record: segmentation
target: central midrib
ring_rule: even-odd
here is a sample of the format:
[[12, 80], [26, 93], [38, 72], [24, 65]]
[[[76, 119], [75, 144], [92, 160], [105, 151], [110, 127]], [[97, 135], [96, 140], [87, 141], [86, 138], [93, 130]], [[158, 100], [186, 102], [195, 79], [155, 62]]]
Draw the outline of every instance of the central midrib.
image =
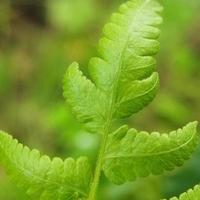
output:
[[[135, 9], [136, 13], [135, 13], [129, 17], [131, 18], [133, 22], [128, 30], [127, 37], [125, 41], [121, 46], [123, 46], [119, 57], [119, 60], [116, 65], [117, 67], [116, 78], [114, 79], [113, 88], [110, 90], [112, 91], [111, 96], [111, 105], [109, 111], [109, 115], [107, 116], [111, 116], [112, 119], [113, 115], [113, 109], [115, 112], [116, 102], [117, 94], [117, 90], [121, 74], [122, 69], [124, 65], [124, 55], [128, 46], [130, 40], [131, 34], [132, 30], [133, 32], [135, 22], [134, 18], [137, 18], [138, 13], [140, 13], [140, 12], [150, 0], [146, 0], [144, 3], [136, 8]], [[124, 15], [128, 15], [130, 13], [128, 13]], [[111, 65], [112, 65], [112, 63], [108, 63]], [[112, 67], [115, 68], [115, 66]], [[129, 26], [128, 24], [127, 26]]]
[[[128, 32], [127, 37], [124, 44], [121, 45], [122, 47], [118, 62], [113, 66], [112, 63], [108, 62], [108, 63], [115, 68], [116, 65], [116, 67], [117, 69], [115, 81], [113, 82], [113, 86], [111, 89], [111, 94], [109, 90], [109, 92], [107, 92], [108, 99], [110, 97], [109, 105], [105, 116], [106, 116], [107, 121], [104, 126], [103, 131], [104, 129], [103, 138], [103, 139], [101, 143], [100, 157], [98, 161], [97, 162], [96, 168], [93, 181], [91, 184], [90, 193], [89, 191], [89, 196], [88, 200], [93, 200], [94, 194], [95, 189], [94, 187], [98, 186], [98, 183], [95, 183], [95, 180], [99, 181], [100, 176], [104, 159], [104, 156], [108, 138], [108, 136], [110, 133], [112, 125], [113, 117], [113, 111], [116, 105], [117, 90], [121, 73], [121, 71], [123, 66], [124, 58], [123, 60], [124, 54], [128, 46], [130, 36], [132, 29], [133, 31], [134, 19], [137, 15], [137, 14], [149, 1], [150, 0], [146, 0], [141, 6], [140, 8], [135, 8], [135, 10], [137, 10], [135, 14], [130, 16], [133, 20], [133, 24], [128, 28]], [[97, 169], [97, 173], [96, 175], [96, 171]], [[107, 35], [103, 36], [106, 37], [106, 36]]]
[[145, 157], [158, 156], [171, 153], [172, 152], [176, 151], [186, 146], [193, 141], [194, 137], [195, 137], [196, 133], [193, 133], [189, 139], [190, 140], [188, 140], [184, 143], [175, 148], [165, 151], [164, 151], [157, 153], [141, 154], [135, 154], [131, 153], [133, 154], [121, 155], [112, 155], [104, 157], [105, 160], [110, 159], [119, 158], [123, 158], [136, 157], [134, 158], [139, 157]]

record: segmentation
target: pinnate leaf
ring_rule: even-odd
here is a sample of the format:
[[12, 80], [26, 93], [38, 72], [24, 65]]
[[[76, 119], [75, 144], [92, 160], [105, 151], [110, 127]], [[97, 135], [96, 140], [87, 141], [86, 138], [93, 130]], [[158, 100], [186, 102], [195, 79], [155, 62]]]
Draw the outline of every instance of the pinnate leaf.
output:
[[31, 150], [27, 147], [19, 143], [8, 134], [1, 131], [0, 134], [0, 162], [5, 168], [11, 176], [14, 181], [21, 187], [25, 189], [29, 195], [35, 197], [35, 199], [48, 200], [52, 199], [57, 200], [85, 200], [87, 196], [91, 178], [92, 178], [90, 166], [86, 157], [80, 157], [76, 162], [73, 158], [68, 158], [64, 161], [59, 158], [55, 158], [52, 160], [47, 156], [41, 156], [38, 150]]
[[109, 180], [117, 184], [121, 184], [127, 181], [133, 181], [137, 177], [145, 177], [151, 174], [157, 175], [161, 174], [165, 171], [172, 170], [177, 166], [183, 165], [184, 161], [190, 158], [198, 142], [199, 136], [197, 132], [197, 122], [192, 122], [194, 123], [190, 123], [181, 129], [179, 129], [168, 134], [161, 134], [154, 132], [150, 134], [143, 131], [139, 132], [135, 129], [128, 130], [127, 126], [124, 126], [112, 134], [109, 135], [104, 161], [104, 171]]
[[155, 0], [132, 0], [124, 4], [120, 7], [119, 12], [112, 15], [110, 23], [105, 25], [102, 38], [99, 43], [99, 57], [92, 58], [89, 63], [89, 69], [90, 79], [85, 78], [80, 71], [76, 68], [76, 77], [72, 72], [72, 67], [78, 64], [72, 64], [67, 71], [65, 78], [64, 91], [65, 96], [69, 104], [76, 115], [79, 121], [85, 123], [87, 128], [93, 132], [97, 132], [107, 120], [114, 119], [118, 119], [128, 117], [142, 109], [150, 103], [155, 96], [159, 83], [158, 75], [155, 71], [156, 67], [156, 62], [153, 56], [159, 51], [159, 44], [158, 40], [160, 33], [158, 25], [163, 21], [159, 14], [163, 9]]

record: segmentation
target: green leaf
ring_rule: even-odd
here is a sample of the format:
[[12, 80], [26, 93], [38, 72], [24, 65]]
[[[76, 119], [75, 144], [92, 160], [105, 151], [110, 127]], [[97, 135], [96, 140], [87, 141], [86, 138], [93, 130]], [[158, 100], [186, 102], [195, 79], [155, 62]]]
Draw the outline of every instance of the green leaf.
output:
[[79, 69], [78, 63], [72, 63], [68, 69], [64, 79], [64, 95], [66, 98], [68, 103], [72, 106], [73, 110], [76, 115], [78, 120], [83, 123], [85, 123], [85, 127], [92, 132], [99, 131], [99, 133], [101, 129], [105, 120], [101, 114], [103, 109], [105, 111], [106, 106], [106, 102], [105, 95], [99, 90], [96, 87], [90, 80], [85, 77]]
[[187, 125], [181, 129], [179, 129], [168, 134], [161, 134], [154, 132], [150, 134], [143, 131], [139, 132], [135, 129], [128, 130], [128, 126], [124, 126], [112, 134], [109, 135], [109, 137], [106, 149], [103, 168], [106, 176], [114, 183], [121, 184], [127, 181], [133, 181], [137, 177], [145, 177], [151, 174], [157, 175], [161, 174], [165, 171], [172, 170], [177, 166], [183, 165], [184, 161], [190, 158], [190, 157], [198, 143], [199, 136], [197, 133], [197, 122], [192, 122]]
[[5, 168], [11, 176], [18, 184], [19, 186], [24, 188], [27, 192], [29, 194], [35, 197], [35, 199], [48, 200], [48, 199], [63, 200], [85, 200], [88, 194], [88, 190], [92, 176], [90, 166], [86, 157], [80, 157], [76, 162], [73, 158], [68, 158], [64, 161], [59, 158], [55, 158], [52, 160], [47, 156], [41, 156], [38, 150], [31, 150], [27, 147], [25, 147], [16, 140], [9, 135], [3, 132], [0, 132], [0, 162]]
[[162, 22], [162, 18], [157, 14], [163, 9], [155, 0], [135, 0], [133, 1], [129, 1], [121, 6], [118, 13], [113, 14], [111, 18], [111, 22], [104, 27], [104, 36], [100, 41], [99, 46], [100, 58], [92, 58], [90, 62], [90, 73], [92, 79], [99, 88], [108, 94], [111, 94], [113, 113], [114, 118], [120, 118], [127, 117], [139, 111], [151, 101], [154, 97], [158, 87], [158, 77], [157, 73], [153, 73], [156, 67], [156, 62], [153, 56], [159, 51], [159, 43], [157, 40], [161, 31], [156, 27]]
[[181, 194], [179, 198], [175, 197], [169, 199], [172, 200], [199, 200], [200, 198], [200, 186], [198, 185], [197, 185], [193, 188], [195, 189], [190, 189], [186, 192], [182, 194]]
[[113, 14], [110, 22], [104, 27], [103, 36], [99, 44], [99, 57], [92, 58], [89, 63], [89, 72], [91, 80], [83, 76], [75, 63], [70, 66], [65, 77], [64, 88], [64, 94], [80, 122], [86, 122], [86, 126], [89, 130], [96, 131], [110, 120], [128, 117], [142, 109], [152, 101], [155, 96], [159, 83], [158, 75], [155, 71], [156, 67], [156, 62], [153, 56], [159, 51], [159, 45], [158, 38], [160, 34], [160, 30], [156, 27], [162, 22], [162, 18], [158, 15], [162, 11], [162, 7], [154, 0], [136, 0], [129, 1], [121, 6], [118, 13]]

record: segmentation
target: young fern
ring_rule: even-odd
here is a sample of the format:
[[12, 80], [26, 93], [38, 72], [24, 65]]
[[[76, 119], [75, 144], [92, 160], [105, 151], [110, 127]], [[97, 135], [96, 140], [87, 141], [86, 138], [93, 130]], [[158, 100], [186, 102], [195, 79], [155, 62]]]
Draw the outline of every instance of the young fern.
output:
[[[156, 66], [156, 62], [153, 56], [159, 51], [159, 44], [158, 40], [160, 33], [158, 25], [163, 21], [159, 14], [163, 8], [154, 0], [131, 0], [119, 7], [119, 12], [112, 15], [111, 22], [104, 27], [104, 35], [99, 44], [99, 57], [92, 58], [89, 63], [89, 67], [90, 79], [86, 78], [79, 69], [78, 63], [72, 63], [67, 70], [64, 80], [64, 94], [69, 105], [79, 121], [83, 123], [88, 131], [101, 134], [102, 138], [98, 157], [95, 169], [93, 173], [88, 160], [85, 156], [80, 158], [76, 161], [70, 157], [64, 161], [59, 158], [55, 158], [51, 161], [48, 156], [41, 156], [37, 150], [32, 151], [20, 144], [10, 136], [2, 131], [0, 134], [0, 161], [14, 179], [32, 195], [37, 199], [46, 200], [52, 199], [59, 200], [63, 199], [78, 200], [95, 200], [99, 182], [102, 171], [109, 180], [116, 184], [121, 184], [127, 181], [132, 181], [137, 177], [145, 177], [151, 174], [162, 174], [164, 171], [171, 170], [183, 164], [191, 155], [198, 143], [197, 122], [190, 123], [184, 127], [168, 134], [161, 134], [154, 132], [150, 134], [146, 132], [133, 129], [129, 130], [127, 126], [123, 126], [112, 134], [112, 121], [128, 117], [138, 112], [150, 103], [156, 95], [159, 83], [158, 73], [155, 72]], [[193, 192], [189, 191], [188, 194], [183, 194], [179, 199], [184, 200], [194, 199], [199, 192], [199, 186], [197, 186]]]

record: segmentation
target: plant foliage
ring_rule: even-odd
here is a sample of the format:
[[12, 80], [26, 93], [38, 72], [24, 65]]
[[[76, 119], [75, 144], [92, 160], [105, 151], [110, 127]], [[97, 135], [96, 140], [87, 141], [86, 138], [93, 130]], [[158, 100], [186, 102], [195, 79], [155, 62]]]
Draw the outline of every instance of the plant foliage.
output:
[[[92, 173], [88, 159], [83, 156], [76, 161], [70, 157], [64, 161], [59, 158], [55, 158], [51, 161], [48, 156], [41, 156], [37, 150], [32, 151], [20, 144], [10, 136], [2, 131], [0, 134], [0, 159], [2, 164], [17, 182], [27, 190], [29, 194], [35, 195], [37, 199], [47, 200], [52, 199], [95, 200], [102, 169], [107, 177], [112, 183], [121, 184], [127, 181], [132, 181], [137, 177], [145, 177], [151, 174], [157, 175], [162, 173], [167, 170], [172, 170], [176, 167], [181, 166], [191, 155], [198, 143], [197, 122], [190, 123], [184, 127], [168, 134], [161, 134], [157, 132], [149, 133], [132, 129], [128, 130], [128, 126], [123, 126], [113, 133], [112, 132], [114, 120], [126, 118], [138, 112], [150, 103], [155, 97], [159, 84], [159, 78], [156, 70], [156, 62], [154, 56], [159, 51], [159, 44], [158, 40], [160, 33], [158, 26], [162, 21], [160, 14], [162, 8], [158, 2], [154, 0], [131, 0], [121, 6], [118, 13], [114, 13], [111, 18], [111, 22], [104, 27], [103, 36], [99, 43], [99, 57], [92, 58], [89, 63], [89, 77], [87, 77], [80, 71], [78, 63], [72, 63], [67, 70], [64, 80], [64, 95], [73, 112], [76, 116], [78, 121], [84, 124], [88, 131], [95, 133], [100, 133], [102, 137], [99, 154], [94, 172]], [[194, 192], [188, 192], [189, 195], [197, 195], [198, 188], [195, 188]], [[188, 194], [184, 194], [182, 199], [185, 198]]]
[[7, 170], [7, 171], [18, 184], [20, 186], [26, 189], [28, 194], [33, 195], [37, 199], [76, 199], [84, 199], [84, 197], [87, 197], [88, 191], [89, 186], [92, 175], [90, 165], [87, 158], [81, 157], [75, 161], [74, 159], [68, 158], [64, 161], [59, 158], [53, 158], [52, 160], [46, 155], [41, 156], [39, 150], [31, 150], [25, 146], [25, 147], [16, 140], [6, 133], [0, 131], [0, 157], [1, 163]]
[[157, 90], [159, 81], [157, 72], [155, 72], [156, 61], [152, 56], [158, 52], [159, 48], [159, 43], [157, 40], [161, 31], [157, 27], [163, 20], [158, 14], [163, 8], [155, 1], [130, 1], [120, 7], [120, 12], [112, 15], [111, 20], [104, 28], [104, 36], [99, 43], [99, 49], [100, 57], [92, 58], [89, 63], [89, 69], [91, 80], [87, 79], [78, 68], [78, 64], [74, 63], [68, 68], [65, 78], [64, 89], [67, 100], [80, 122], [85, 122], [87, 128], [93, 132], [100, 132], [106, 122], [131, 116], [132, 114], [136, 113], [153, 100]]
[[109, 135], [105, 156], [104, 169], [106, 176], [113, 182], [117, 184], [123, 183], [126, 181], [133, 181], [137, 177], [145, 177], [151, 174], [157, 175], [161, 174], [166, 170], [173, 170], [175, 166], [179, 166], [183, 165], [184, 161], [188, 159], [193, 151], [198, 139], [196, 132], [197, 122], [193, 122], [182, 128], [172, 132], [168, 134], [161, 134], [157, 132], [149, 133], [143, 131], [139, 132], [135, 129], [128, 130], [127, 126], [122, 127], [114, 133]]

